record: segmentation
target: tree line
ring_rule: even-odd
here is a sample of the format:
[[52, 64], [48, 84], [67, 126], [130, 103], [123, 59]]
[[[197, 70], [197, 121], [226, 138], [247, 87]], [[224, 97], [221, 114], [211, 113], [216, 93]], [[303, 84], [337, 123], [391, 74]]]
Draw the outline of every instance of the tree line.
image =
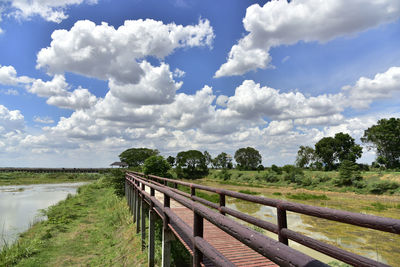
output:
[[[141, 148], [130, 148], [122, 152], [119, 156], [121, 161], [126, 163], [132, 168], [140, 168], [141, 171], [165, 177], [169, 175], [168, 171], [173, 167], [178, 177], [187, 178], [195, 178], [207, 176], [209, 167], [225, 170], [235, 168], [242, 170], [263, 170], [262, 157], [259, 151], [251, 147], [245, 147], [237, 149], [233, 157], [223, 151], [214, 158], [206, 151], [191, 150], [179, 152], [176, 157], [170, 156], [165, 159], [162, 157], [157, 149]], [[297, 167], [330, 171], [342, 166], [347, 170], [355, 169], [355, 163], [362, 155], [362, 147], [356, 143], [354, 138], [347, 133], [339, 132], [333, 137], [325, 137], [319, 140], [313, 147], [307, 146], [300, 146], [296, 158], [296, 162]], [[381, 119], [376, 124], [365, 130], [361, 141], [367, 145], [368, 149], [376, 149], [377, 158], [373, 165], [383, 168], [400, 168], [400, 119], [396, 118]], [[278, 168], [274, 164], [271, 169]], [[236, 165], [232, 163], [234, 157]]]
[[[343, 163], [349, 165], [349, 162], [354, 163], [362, 156], [362, 147], [355, 143], [355, 139], [348, 134], [340, 132], [336, 133], [334, 137], [325, 137], [318, 141], [313, 148], [309, 146], [300, 146], [297, 154], [296, 163], [298, 167], [304, 168], [332, 170], [336, 169]], [[390, 169], [400, 168], [400, 118], [391, 118], [389, 119], [381, 119], [376, 124], [365, 130], [361, 140], [366, 145], [368, 149], [375, 149], [377, 157], [375, 162], [372, 163], [372, 166], [381, 168]]]

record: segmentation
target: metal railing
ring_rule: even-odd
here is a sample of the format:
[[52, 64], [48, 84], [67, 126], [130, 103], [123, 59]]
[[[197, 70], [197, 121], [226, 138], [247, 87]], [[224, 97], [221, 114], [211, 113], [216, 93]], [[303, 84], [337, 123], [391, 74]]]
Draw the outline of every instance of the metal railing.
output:
[[[127, 190], [133, 189], [136, 195], [147, 201], [151, 207], [156, 207], [164, 221], [165, 230], [172, 220], [177, 227], [193, 240], [193, 247], [194, 251], [193, 260], [194, 266], [199, 266], [203, 255], [210, 259], [215, 259], [215, 264], [219, 266], [229, 265], [227, 259], [203, 239], [203, 218], [207, 220], [249, 247], [281, 266], [321, 266], [326, 265], [288, 246], [288, 240], [291, 240], [339, 260], [355, 266], [388, 266], [382, 263], [347, 251], [314, 239], [288, 229], [286, 211], [294, 212], [315, 217], [349, 224], [396, 234], [400, 234], [400, 220], [313, 206], [257, 196], [196, 184], [135, 172], [126, 172]], [[277, 225], [229, 208], [225, 206], [226, 196], [277, 208]], [[190, 227], [183, 222], [169, 207], [170, 197], [194, 212], [193, 234]], [[278, 242], [244, 226], [225, 216], [227, 214], [274, 233], [278, 235]], [[196, 196], [196, 189], [208, 191], [220, 195], [218, 204]], [[160, 203], [154, 196], [154, 189], [164, 194], [164, 204]], [[177, 189], [179, 185], [190, 188], [190, 194]], [[145, 185], [152, 189], [153, 194], [148, 195], [145, 191]], [[206, 207], [207, 206], [218, 211], [214, 211]], [[173, 186], [168, 188], [168, 183]], [[135, 201], [139, 201], [137, 196]]]

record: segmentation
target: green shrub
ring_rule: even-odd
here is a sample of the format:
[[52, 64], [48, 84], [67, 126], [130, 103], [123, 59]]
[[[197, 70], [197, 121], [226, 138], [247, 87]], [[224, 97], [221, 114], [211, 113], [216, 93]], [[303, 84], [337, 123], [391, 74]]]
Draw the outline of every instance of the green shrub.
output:
[[232, 175], [232, 173], [230, 173], [227, 169], [223, 169], [217, 173], [216, 176], [218, 177], [215, 177], [221, 179], [225, 181], [230, 179]]
[[371, 184], [369, 190], [370, 193], [377, 194], [382, 194], [390, 190], [391, 191], [393, 191], [399, 188], [400, 186], [400, 184], [399, 183], [383, 180], [382, 181], [378, 181]]
[[279, 196], [283, 194], [280, 192], [273, 192], [273, 195], [276, 195]]
[[169, 163], [161, 156], [152, 156], [148, 158], [144, 161], [144, 163], [143, 170], [145, 174], [151, 174], [162, 177], [166, 177], [171, 167]]
[[279, 167], [273, 164], [271, 167], [271, 170], [280, 175], [281, 173], [282, 175], [282, 169]]
[[363, 180], [357, 164], [353, 162], [348, 160], [344, 160], [340, 165], [339, 170], [339, 177], [338, 177], [334, 180], [334, 184], [337, 186], [350, 186], [352, 185], [357, 181]]
[[257, 195], [261, 193], [257, 192], [256, 192], [249, 190], [245, 189], [247, 190], [239, 190], [240, 194], [241, 193], [252, 195]]
[[263, 174], [263, 178], [266, 182], [271, 183], [279, 182], [280, 179], [279, 178], [277, 174], [275, 173], [277, 172], [270, 172], [268, 171]]

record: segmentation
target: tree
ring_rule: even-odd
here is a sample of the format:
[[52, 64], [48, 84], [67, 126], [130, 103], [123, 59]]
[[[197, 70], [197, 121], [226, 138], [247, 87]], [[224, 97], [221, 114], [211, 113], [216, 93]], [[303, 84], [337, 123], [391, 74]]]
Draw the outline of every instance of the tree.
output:
[[255, 170], [261, 162], [262, 158], [259, 152], [255, 149], [251, 147], [246, 147], [248, 148], [241, 148], [236, 151], [234, 157], [238, 165], [238, 168], [242, 170]]
[[361, 157], [362, 153], [362, 149], [360, 145], [356, 144], [354, 138], [347, 134], [341, 132], [336, 134], [335, 133], [335, 137], [327, 137], [323, 138], [315, 144], [315, 155], [320, 158], [325, 165], [326, 170], [330, 170], [334, 169], [335, 162], [342, 163], [345, 159], [354, 163], [357, 159]]
[[198, 178], [204, 176], [208, 174], [208, 169], [206, 163], [206, 159], [204, 155], [200, 151], [194, 150], [190, 150], [188, 151], [183, 151], [178, 153], [176, 159], [176, 163], [177, 167], [176, 169], [178, 176], [181, 176], [185, 178]]
[[301, 168], [303, 168], [309, 166], [315, 159], [315, 153], [314, 149], [308, 146], [300, 146], [298, 153], [297, 151], [296, 165]]
[[213, 165], [217, 168], [227, 169], [231, 165], [232, 157], [226, 153], [225, 152], [221, 152], [213, 161]]
[[213, 161], [212, 156], [208, 153], [210, 152], [204, 151], [204, 156], [206, 161], [206, 165], [209, 166]]
[[170, 170], [171, 166], [162, 156], [151, 156], [145, 160], [143, 167], [143, 170], [145, 174], [151, 174], [162, 177], [167, 177], [168, 175], [168, 171]]
[[371, 127], [364, 131], [364, 134], [361, 140], [364, 143], [369, 144], [369, 149], [373, 148], [376, 149], [377, 159], [379, 159], [379, 163], [382, 163], [387, 168], [396, 168], [400, 167], [400, 118], [392, 118], [388, 119], [382, 119], [378, 121], [376, 125], [371, 126]]
[[145, 160], [150, 157], [159, 154], [159, 151], [155, 149], [141, 148], [131, 148], [122, 152], [119, 156], [120, 160], [126, 163], [130, 166], [128, 167], [133, 167], [142, 166]]
[[167, 161], [170, 165], [172, 168], [175, 164], [175, 158], [171, 156], [168, 156]]

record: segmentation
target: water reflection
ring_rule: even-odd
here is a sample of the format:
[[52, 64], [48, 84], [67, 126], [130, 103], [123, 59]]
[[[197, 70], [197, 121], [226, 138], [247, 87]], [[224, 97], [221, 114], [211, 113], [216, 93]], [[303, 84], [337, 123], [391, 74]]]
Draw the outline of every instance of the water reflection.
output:
[[50, 184], [24, 185], [6, 186], [0, 186], [0, 249], [5, 243], [10, 244], [17, 238], [19, 233], [26, 231], [32, 223], [45, 219], [38, 211], [46, 208], [66, 198], [68, 194], [76, 194], [77, 188], [86, 183], [82, 182], [80, 183]]

